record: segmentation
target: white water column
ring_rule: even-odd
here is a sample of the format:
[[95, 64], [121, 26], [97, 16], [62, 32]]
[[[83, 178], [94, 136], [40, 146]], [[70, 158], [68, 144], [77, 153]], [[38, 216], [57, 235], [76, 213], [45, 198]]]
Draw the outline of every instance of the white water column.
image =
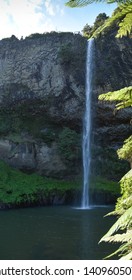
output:
[[87, 209], [90, 207], [89, 200], [89, 185], [90, 165], [90, 159], [91, 155], [90, 150], [91, 122], [91, 95], [92, 91], [93, 75], [93, 63], [94, 43], [94, 39], [90, 39], [87, 44], [87, 51], [86, 70], [86, 94], [85, 113], [83, 127], [83, 140], [82, 144], [83, 156], [83, 188], [82, 201], [81, 208], [83, 209]]

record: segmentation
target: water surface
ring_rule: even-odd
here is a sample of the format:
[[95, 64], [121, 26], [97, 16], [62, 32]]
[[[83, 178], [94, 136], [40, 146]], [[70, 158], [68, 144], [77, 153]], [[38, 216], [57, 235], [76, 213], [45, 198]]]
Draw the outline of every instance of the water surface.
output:
[[0, 259], [12, 259], [17, 260], [21, 259], [34, 260], [32, 259], [40, 260], [51, 259], [56, 260], [95, 259], [101, 259], [113, 251], [111, 245], [103, 243], [98, 245], [99, 240], [106, 232], [113, 223], [113, 218], [108, 217], [106, 218], [102, 218], [105, 214], [111, 211], [111, 208], [101, 207], [97, 207], [86, 210], [74, 209], [76, 208], [59, 206], [57, 207], [43, 207], [22, 209], [12, 210], [0, 211]]

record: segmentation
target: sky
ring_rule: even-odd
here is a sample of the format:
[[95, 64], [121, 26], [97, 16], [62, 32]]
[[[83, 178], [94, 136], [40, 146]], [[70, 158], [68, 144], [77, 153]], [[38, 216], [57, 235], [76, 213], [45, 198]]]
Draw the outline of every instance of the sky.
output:
[[70, 8], [65, 6], [66, 0], [0, 0], [0, 39], [10, 37], [13, 35], [20, 39], [23, 35], [23, 39], [31, 34], [36, 33], [41, 33], [54, 31], [61, 32], [61, 31], [80, 32], [86, 24], [92, 25], [96, 18], [98, 14], [105, 12], [109, 17], [113, 11], [116, 7], [116, 4], [109, 4], [100, 3], [92, 4], [82, 8]]

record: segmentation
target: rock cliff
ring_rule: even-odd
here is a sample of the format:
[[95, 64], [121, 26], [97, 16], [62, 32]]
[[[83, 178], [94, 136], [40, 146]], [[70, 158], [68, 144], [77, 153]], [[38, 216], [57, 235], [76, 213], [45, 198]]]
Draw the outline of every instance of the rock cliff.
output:
[[80, 34], [64, 33], [58, 33], [54, 32], [42, 35], [38, 34], [31, 35], [24, 40], [19, 40], [14, 36], [0, 41], [0, 116], [1, 120], [0, 133], [0, 158], [3, 159], [11, 165], [29, 172], [36, 171], [43, 175], [60, 177], [70, 172], [69, 163], [61, 158], [61, 154], [58, 149], [59, 136], [65, 127], [69, 127], [72, 131], [79, 130], [82, 125], [82, 118], [85, 99], [85, 70], [86, 48], [86, 40]]
[[[116, 173], [119, 180], [124, 172], [129, 169], [129, 166], [123, 162], [118, 162], [116, 154], [116, 150], [121, 147], [124, 140], [132, 134], [132, 126], [131, 122], [132, 114], [132, 108], [123, 109], [115, 112], [115, 103], [97, 101], [99, 94], [106, 93], [110, 91], [113, 91], [132, 85], [132, 62], [131, 58], [132, 54], [132, 39], [130, 38], [124, 37], [120, 39], [115, 38], [117, 31], [115, 25], [103, 35], [95, 40], [95, 70], [94, 93], [94, 103], [95, 107], [93, 119], [93, 125], [94, 129], [93, 134], [93, 141], [97, 145], [93, 148], [97, 150], [95, 154], [96, 158], [95, 157], [96, 163], [94, 165], [96, 172], [103, 172], [105, 175], [109, 173], [110, 177], [115, 177], [116, 179]], [[114, 168], [115, 170], [115, 175], [114, 173]], [[120, 174], [119, 169], [121, 172]]]
[[[78, 34], [53, 32], [48, 34], [35, 34], [30, 36], [23, 40], [19, 40], [14, 36], [0, 41], [0, 158], [15, 167], [30, 173], [35, 171], [42, 175], [62, 178], [67, 177], [74, 177], [80, 175], [82, 163], [81, 156], [81, 148], [82, 128], [85, 99], [85, 67], [87, 40]], [[97, 143], [93, 147], [93, 169], [97, 174], [104, 173], [107, 177], [112, 162], [115, 160], [116, 169], [119, 168], [115, 154], [115, 150], [120, 146], [125, 138], [130, 135], [131, 131], [130, 119], [132, 114], [131, 109], [126, 109], [119, 112], [114, 115], [113, 111], [114, 105], [112, 104], [98, 102], [97, 98], [100, 93], [118, 89], [131, 84], [132, 70], [131, 53], [132, 55], [131, 40], [127, 38], [119, 39], [115, 39], [115, 33], [112, 29], [107, 35], [103, 36], [95, 41], [95, 71], [94, 88], [92, 101], [93, 121], [92, 142]], [[111, 172], [110, 177], [115, 176]]]

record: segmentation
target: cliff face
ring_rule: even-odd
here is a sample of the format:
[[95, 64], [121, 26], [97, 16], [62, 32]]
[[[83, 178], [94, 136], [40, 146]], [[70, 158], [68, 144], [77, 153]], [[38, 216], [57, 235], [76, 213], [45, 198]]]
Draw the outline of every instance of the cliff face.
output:
[[0, 103], [1, 107], [13, 108], [22, 104], [30, 104], [30, 111], [35, 114], [36, 114], [40, 111], [49, 118], [56, 122], [65, 121], [72, 121], [76, 123], [82, 118], [82, 105], [84, 101], [85, 69], [85, 63], [86, 41], [79, 34], [74, 35], [71, 33], [49, 33], [51, 34], [46, 34], [37, 38], [35, 35], [20, 41], [15, 38], [5, 39], [0, 42]]
[[[0, 41], [0, 145], [0, 158], [3, 159], [11, 165], [29, 172], [36, 171], [42, 175], [51, 176], [62, 178], [65, 176], [75, 176], [81, 173], [81, 147], [82, 121], [84, 112], [85, 96], [85, 72], [86, 50], [87, 40], [78, 34], [66, 33], [51, 33], [39, 36], [36, 34], [20, 41], [13, 36], [9, 39], [4, 39]], [[93, 164], [95, 172], [99, 168], [99, 164], [95, 169], [95, 162], [101, 162], [101, 168], [103, 168], [102, 162], [108, 159], [101, 149], [109, 148], [114, 150], [120, 146], [122, 142], [131, 132], [130, 120], [131, 114], [131, 109], [122, 110], [115, 115], [113, 113], [113, 105], [106, 103], [98, 103], [97, 96], [101, 93], [117, 89], [131, 84], [131, 54], [132, 52], [130, 39], [124, 38], [119, 40], [114, 38], [115, 33], [109, 33], [108, 35], [95, 41], [95, 73], [93, 99], [93, 142], [96, 142], [96, 154], [93, 153]]]
[[[49, 34], [41, 35], [36, 34], [29, 37], [24, 40], [19, 40], [14, 36], [8, 39], [4, 39], [0, 41], [0, 116], [1, 120], [0, 133], [1, 137], [0, 146], [0, 158], [5, 160], [10, 164], [24, 170], [33, 171], [37, 171], [41, 174], [51, 176], [57, 176], [58, 173], [60, 177], [71, 172], [69, 166], [69, 162], [61, 157], [61, 153], [58, 149], [59, 136], [65, 127], [70, 127], [71, 131], [79, 130], [82, 125], [82, 118], [85, 99], [85, 70], [86, 48], [86, 39], [82, 38], [79, 34], [65, 33], [58, 33], [54, 32]], [[68, 167], [70, 171], [66, 171]]]
[[[130, 108], [120, 110], [116, 112], [114, 103], [99, 101], [97, 99], [99, 94], [106, 93], [110, 91], [114, 91], [132, 85], [132, 62], [131, 58], [132, 54], [132, 39], [125, 37], [121, 39], [115, 38], [117, 31], [115, 27], [110, 30], [103, 36], [95, 40], [95, 70], [94, 93], [94, 101], [95, 107], [93, 121], [94, 130], [93, 133], [93, 139], [95, 139], [96, 147], [93, 149], [97, 149], [96, 158], [95, 157], [96, 163], [95, 169], [98, 173], [99, 165], [101, 169], [100, 171], [105, 173], [109, 173], [111, 178], [112, 176], [111, 169], [115, 170], [115, 178], [117, 173], [117, 179], [121, 179], [121, 175], [118, 175], [120, 167], [124, 173], [129, 168], [127, 164], [123, 166], [122, 161], [121, 164], [116, 159], [116, 150], [121, 147], [124, 140], [132, 134], [132, 126], [130, 121], [132, 117], [132, 109]], [[108, 168], [104, 167], [108, 166]]]
[[[113, 91], [132, 85], [132, 59], [131, 61], [132, 53], [132, 40], [126, 37], [119, 39], [115, 38], [116, 34], [116, 30], [114, 29], [108, 32], [107, 34], [96, 41], [96, 79], [95, 83], [96, 85], [97, 95], [111, 91]], [[113, 105], [108, 102], [98, 102], [99, 117], [97, 120], [97, 125], [102, 126], [110, 125], [114, 127], [117, 126], [117, 130], [119, 130], [119, 125], [124, 124], [126, 129], [126, 135], [124, 135], [125, 131], [121, 128], [122, 132], [121, 142], [129, 133], [131, 113], [131, 109], [123, 110], [113, 113]], [[100, 119], [101, 112], [104, 113]], [[113, 134], [113, 141], [115, 137]], [[110, 141], [112, 140], [110, 136]]]

